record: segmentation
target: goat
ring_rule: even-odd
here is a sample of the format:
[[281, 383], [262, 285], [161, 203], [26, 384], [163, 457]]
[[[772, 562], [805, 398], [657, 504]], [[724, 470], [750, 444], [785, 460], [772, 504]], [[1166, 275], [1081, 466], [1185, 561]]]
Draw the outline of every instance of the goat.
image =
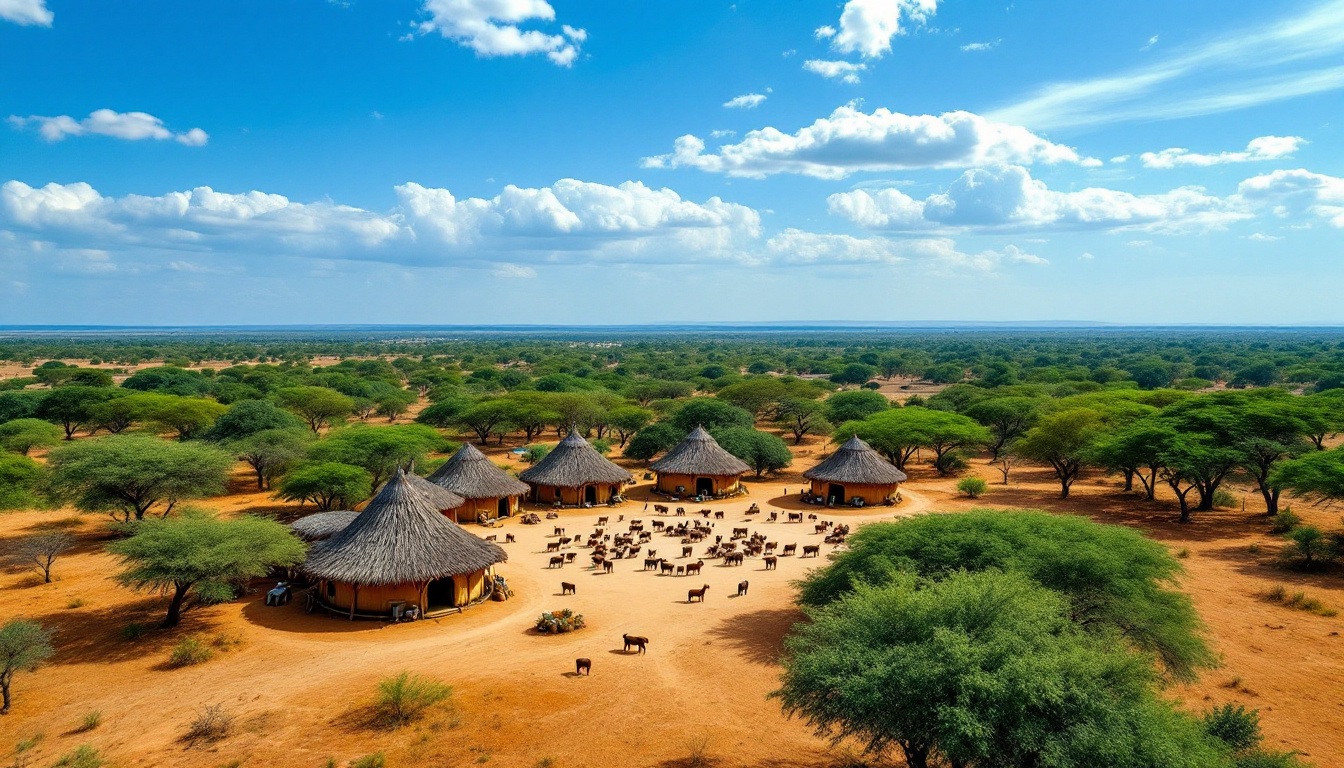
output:
[[624, 648], [624, 652], [629, 652], [632, 645], [638, 649], [638, 653], [642, 654], [646, 653], [646, 647], [649, 642], [648, 637], [636, 636], [632, 636], [627, 634], [623, 634]]
[[778, 557], [773, 556], [768, 556], [764, 558], [765, 570], [773, 570], [777, 568]]
[[783, 546], [782, 555], [786, 556], [796, 554], [797, 544], [787, 544]]
[[592, 664], [590, 658], [576, 658], [576, 675], [582, 675], [586, 676], [590, 675]]
[[819, 556], [820, 545], [805, 545], [803, 549], [803, 553], [802, 557], [806, 557], [810, 556], [815, 557]]
[[562, 582], [561, 581], [562, 595], [571, 594], [576, 594], [576, 585], [572, 583]]
[[706, 591], [710, 588], [708, 584], [702, 586], [702, 588], [688, 590], [688, 603], [696, 601], [704, 602]]
[[689, 575], [699, 575], [700, 572], [704, 564], [702, 559], [694, 564], [689, 564], [685, 566], [686, 574]]
[[562, 556], [554, 556], [550, 558], [548, 568], [552, 568], [558, 566], [563, 567], [566, 559]]
[[749, 582], [746, 579], [738, 584], [738, 591], [737, 593], [738, 597], [746, 596], [748, 593]]

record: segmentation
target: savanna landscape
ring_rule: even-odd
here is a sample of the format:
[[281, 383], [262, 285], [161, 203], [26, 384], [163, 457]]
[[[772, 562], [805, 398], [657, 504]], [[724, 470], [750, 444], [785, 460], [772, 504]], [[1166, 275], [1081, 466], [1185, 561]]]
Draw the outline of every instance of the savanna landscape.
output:
[[[15, 765], [519, 766], [1018, 765], [1335, 765], [1342, 759], [1341, 520], [1331, 501], [1344, 493], [1341, 337], [1307, 332], [910, 334], [887, 336], [483, 336], [472, 339], [10, 339], [0, 343], [5, 572], [0, 593], [12, 704], [0, 727]], [[588, 507], [524, 501], [519, 513], [461, 527], [504, 548], [508, 600], [487, 599], [417, 621], [361, 620], [305, 606], [304, 548], [286, 524], [322, 509], [362, 509], [399, 468], [430, 477], [461, 445], [472, 444], [513, 477], [536, 465], [569, 433], [632, 474], [618, 502]], [[907, 476], [888, 505], [808, 503], [805, 476], [855, 435]], [[657, 492], [651, 467], [698, 426], [743, 462], [742, 494], [698, 501]], [[589, 535], [604, 517], [607, 533], [641, 524], [714, 526], [703, 541], [653, 531], [646, 544], [669, 568], [640, 556], [595, 561]], [[797, 552], [749, 552], [740, 566], [712, 550], [736, 528]], [[538, 632], [538, 617], [568, 609], [582, 618], [573, 632]], [[277, 580], [290, 580], [297, 598], [276, 607], [266, 597]], [[964, 613], [998, 605], [975, 631]], [[198, 579], [169, 613], [186, 571]], [[625, 634], [648, 638], [646, 652], [624, 647]], [[962, 713], [953, 725], [936, 718], [950, 706]]]

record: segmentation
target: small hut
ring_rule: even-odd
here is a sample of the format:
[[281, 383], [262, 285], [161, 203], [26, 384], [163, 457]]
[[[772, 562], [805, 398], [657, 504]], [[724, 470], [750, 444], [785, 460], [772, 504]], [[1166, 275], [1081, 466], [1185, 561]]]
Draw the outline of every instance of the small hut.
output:
[[291, 530], [301, 539], [308, 542], [323, 541], [333, 536], [341, 531], [360, 514], [356, 511], [346, 510], [333, 510], [308, 515], [290, 523]]
[[495, 565], [508, 560], [504, 550], [469, 533], [446, 518], [400, 468], [357, 517], [331, 538], [313, 544], [301, 569], [318, 581], [318, 595], [324, 607], [352, 618], [384, 618], [416, 605], [426, 617], [441, 614], [485, 597], [491, 590]]
[[573, 506], [584, 504], [605, 504], [620, 494], [623, 485], [633, 481], [633, 476], [601, 455], [576, 432], [572, 432], [534, 466], [520, 473], [520, 478], [531, 487], [531, 497], [533, 501]]
[[856, 435], [839, 448], [833, 455], [802, 475], [811, 482], [811, 495], [827, 500], [826, 504], [839, 505], [852, 504], [855, 499], [862, 499], [865, 505], [888, 503], [896, 496], [900, 483], [907, 479], [907, 475], [882, 457]]
[[418, 475], [408, 472], [405, 479], [418, 491], [441, 513], [453, 521], [457, 521], [459, 512], [467, 503], [465, 499], [459, 495]]
[[671, 494], [718, 497], [741, 492], [741, 476], [750, 471], [750, 467], [725, 449], [702, 427], [698, 426], [686, 438], [649, 467], [657, 473], [656, 490]]
[[462, 446], [452, 457], [427, 478], [430, 482], [462, 497], [465, 505], [452, 517], [456, 522], [477, 521], [483, 518], [511, 516], [519, 511], [521, 499], [530, 491], [529, 486], [508, 474], [493, 463], [471, 443]]

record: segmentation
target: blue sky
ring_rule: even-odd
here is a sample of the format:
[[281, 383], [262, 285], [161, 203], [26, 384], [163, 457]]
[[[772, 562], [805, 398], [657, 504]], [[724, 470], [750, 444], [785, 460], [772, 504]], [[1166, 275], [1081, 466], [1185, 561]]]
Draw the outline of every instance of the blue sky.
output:
[[690, 321], [1090, 320], [1129, 323], [1344, 323], [1339, 287], [1344, 277], [1344, 0], [1047, 3], [934, 0], [600, 2], [575, 0], [382, 0], [203, 3], [0, 0], [0, 324], [383, 323], [648, 323]]

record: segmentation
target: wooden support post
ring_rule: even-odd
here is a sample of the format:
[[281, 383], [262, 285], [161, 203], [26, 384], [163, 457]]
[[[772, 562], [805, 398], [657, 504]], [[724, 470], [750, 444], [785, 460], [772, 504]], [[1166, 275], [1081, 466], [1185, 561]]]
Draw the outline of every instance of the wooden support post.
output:
[[358, 594], [359, 588], [357, 584], [353, 584], [353, 595], [348, 620], [353, 621], [353, 620], [358, 599]]

